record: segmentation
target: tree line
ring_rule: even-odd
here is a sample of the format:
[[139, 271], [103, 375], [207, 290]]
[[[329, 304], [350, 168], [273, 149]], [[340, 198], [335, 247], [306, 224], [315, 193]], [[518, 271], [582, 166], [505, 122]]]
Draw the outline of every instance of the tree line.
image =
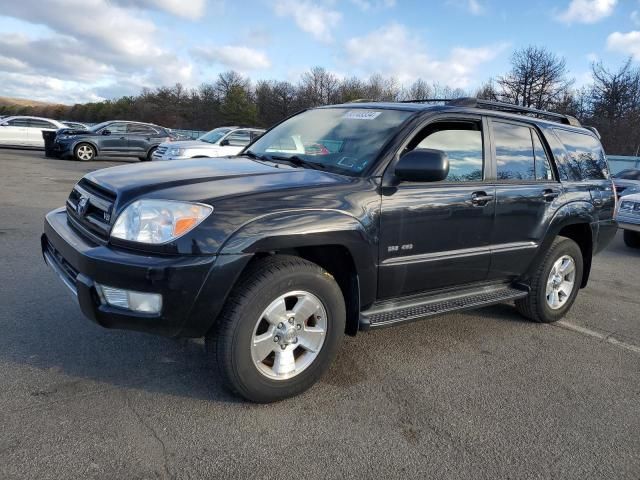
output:
[[115, 119], [145, 121], [179, 129], [207, 130], [224, 125], [235, 125], [268, 127], [304, 108], [365, 99], [375, 101], [395, 101], [431, 98], [455, 98], [471, 96], [574, 115], [585, 124], [596, 127], [601, 133], [608, 154], [637, 155], [640, 149], [640, 69], [629, 60], [616, 69], [608, 69], [598, 62], [592, 65], [592, 78], [589, 84], [576, 89], [567, 67], [565, 59], [542, 47], [530, 46], [512, 53], [510, 70], [503, 75], [489, 80], [474, 92], [457, 89], [420, 79], [404, 87], [395, 77], [376, 74], [364, 80], [356, 77], [339, 78], [322, 67], [315, 67], [302, 74], [298, 82], [263, 80], [255, 82], [234, 71], [222, 72], [213, 83], [204, 83], [197, 88], [188, 89], [180, 85], [143, 90], [139, 95], [69, 106], [59, 105], [35, 106], [1, 106], [0, 114], [34, 115], [92, 123]]

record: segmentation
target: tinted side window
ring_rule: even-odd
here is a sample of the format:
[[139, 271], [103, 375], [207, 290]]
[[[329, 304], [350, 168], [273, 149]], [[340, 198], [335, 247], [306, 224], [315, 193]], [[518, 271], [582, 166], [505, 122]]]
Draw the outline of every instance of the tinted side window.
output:
[[501, 180], [532, 180], [536, 179], [535, 160], [530, 127], [516, 125], [493, 121], [492, 124], [496, 151], [497, 173], [497, 178]]
[[555, 132], [567, 150], [568, 155], [562, 155], [558, 160], [558, 168], [561, 178], [568, 180], [599, 179], [603, 179], [608, 178], [608, 168], [605, 154], [599, 141], [591, 135], [559, 129], [554, 129]]
[[9, 126], [20, 127], [28, 127], [30, 122], [26, 119], [14, 119], [7, 122]]
[[150, 126], [139, 124], [127, 124], [128, 133], [133, 134], [150, 135], [156, 135], [158, 132]]
[[250, 142], [250, 136], [248, 131], [236, 131], [228, 136], [225, 140], [227, 140], [230, 146], [247, 146]]
[[33, 128], [53, 129], [57, 129], [57, 127], [53, 124], [49, 122], [44, 120], [34, 119], [30, 119], [29, 122], [29, 126]]
[[531, 134], [533, 139], [533, 143], [535, 159], [536, 180], [553, 180], [553, 174], [548, 157], [537, 132], [531, 130]]
[[125, 123], [111, 123], [103, 128], [102, 130], [108, 130], [113, 134], [122, 134], [127, 133], [127, 124]]
[[443, 125], [441, 130], [436, 123], [436, 131], [427, 135], [416, 147], [440, 150], [447, 153], [450, 165], [449, 173], [445, 181], [454, 182], [481, 181], [483, 177], [483, 142], [482, 133], [478, 126], [474, 125], [475, 129], [465, 129], [463, 124], [457, 127]]

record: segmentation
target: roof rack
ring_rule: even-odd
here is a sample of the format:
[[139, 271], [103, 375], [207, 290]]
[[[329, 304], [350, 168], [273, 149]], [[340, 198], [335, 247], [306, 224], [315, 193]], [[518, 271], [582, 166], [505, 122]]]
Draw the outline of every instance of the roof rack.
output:
[[496, 101], [484, 100], [471, 97], [463, 97], [452, 99], [423, 99], [403, 101], [402, 103], [420, 103], [443, 102], [449, 104], [447, 105], [474, 108], [481, 108], [519, 114], [534, 115], [540, 117], [544, 117], [568, 125], [580, 127], [581, 125], [578, 119], [570, 115], [553, 112]]

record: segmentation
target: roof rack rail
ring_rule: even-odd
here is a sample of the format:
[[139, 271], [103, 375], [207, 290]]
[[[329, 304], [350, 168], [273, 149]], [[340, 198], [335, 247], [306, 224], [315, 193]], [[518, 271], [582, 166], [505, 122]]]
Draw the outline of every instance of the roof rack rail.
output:
[[578, 127], [582, 126], [578, 119], [570, 115], [553, 112], [502, 102], [479, 99], [471, 97], [462, 97], [451, 99], [423, 99], [403, 101], [402, 103], [419, 103], [442, 102], [449, 104], [447, 105], [474, 108], [481, 108], [519, 114], [535, 115], [539, 117], [545, 117], [549, 119], [557, 121], [564, 124]]

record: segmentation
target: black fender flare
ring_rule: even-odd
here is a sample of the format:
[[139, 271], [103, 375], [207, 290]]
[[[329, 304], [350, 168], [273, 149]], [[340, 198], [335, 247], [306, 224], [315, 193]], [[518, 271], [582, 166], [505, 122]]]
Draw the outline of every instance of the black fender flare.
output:
[[328, 209], [315, 209], [274, 212], [254, 219], [242, 225], [228, 237], [219, 250], [219, 254], [253, 254], [315, 246], [336, 245], [346, 248], [352, 257], [356, 272], [359, 289], [359, 303], [365, 305], [374, 301], [377, 289], [377, 240], [373, 223], [367, 225], [352, 215], [344, 211]]
[[548, 250], [555, 239], [564, 228], [573, 225], [584, 224], [588, 225], [591, 233], [591, 251], [583, 252], [584, 269], [581, 287], [585, 287], [589, 278], [593, 253], [593, 248], [597, 234], [598, 222], [595, 208], [593, 204], [585, 200], [577, 200], [565, 204], [555, 211], [553, 216], [548, 223], [543, 242], [540, 245], [537, 253], [529, 267], [527, 275], [531, 274], [532, 270], [537, 266]]

